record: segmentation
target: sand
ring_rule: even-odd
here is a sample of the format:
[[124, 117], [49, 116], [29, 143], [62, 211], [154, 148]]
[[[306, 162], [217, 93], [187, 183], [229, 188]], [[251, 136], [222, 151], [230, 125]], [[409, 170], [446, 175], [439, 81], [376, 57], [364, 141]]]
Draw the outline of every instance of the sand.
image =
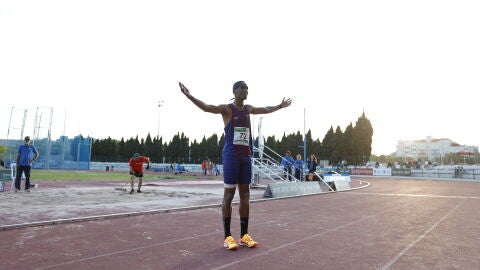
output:
[[[37, 181], [38, 187], [29, 192], [22, 191], [18, 192], [0, 192], [0, 226], [52, 220], [84, 217], [140, 211], [146, 211], [204, 205], [221, 204], [223, 196], [223, 182], [220, 178], [211, 180], [185, 181], [145, 182], [141, 193], [129, 194], [130, 185], [124, 186], [125, 182], [92, 182], [88, 181], [78, 182], [65, 181], [45, 182]], [[252, 197], [262, 198], [264, 190], [252, 190]], [[126, 186], [127, 191], [115, 190]]]

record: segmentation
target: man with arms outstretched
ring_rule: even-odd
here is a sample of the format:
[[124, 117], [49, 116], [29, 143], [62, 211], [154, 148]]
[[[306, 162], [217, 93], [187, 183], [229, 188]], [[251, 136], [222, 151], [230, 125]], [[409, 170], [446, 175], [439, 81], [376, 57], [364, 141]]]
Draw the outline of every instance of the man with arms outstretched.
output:
[[275, 106], [261, 107], [243, 104], [248, 95], [248, 87], [244, 81], [238, 81], [233, 86], [234, 102], [230, 104], [212, 105], [207, 104], [191, 95], [189, 90], [181, 83], [178, 83], [182, 92], [189, 99], [198, 107], [206, 112], [217, 114], [221, 114], [224, 122], [225, 140], [222, 155], [224, 179], [224, 195], [222, 205], [222, 214], [225, 237], [224, 247], [230, 250], [237, 249], [238, 246], [231, 234], [230, 228], [232, 209], [232, 201], [234, 197], [237, 185], [239, 190], [240, 202], [239, 210], [241, 226], [241, 232], [239, 244], [249, 247], [255, 247], [258, 243], [252, 239], [248, 233], [249, 206], [250, 194], [250, 187], [252, 175], [252, 163], [251, 159], [252, 151], [252, 143], [250, 118], [249, 114], [267, 114], [289, 106], [292, 101], [284, 98], [280, 104]]

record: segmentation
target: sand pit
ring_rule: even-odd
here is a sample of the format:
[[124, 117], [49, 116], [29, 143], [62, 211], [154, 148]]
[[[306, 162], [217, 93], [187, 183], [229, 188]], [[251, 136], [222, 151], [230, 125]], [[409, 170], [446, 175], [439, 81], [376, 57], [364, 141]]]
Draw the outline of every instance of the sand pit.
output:
[[[130, 186], [126, 186], [128, 192], [115, 189], [124, 186], [124, 182], [92, 182], [88, 181], [78, 182], [63, 182], [59, 181], [51, 182], [35, 181], [40, 186], [29, 193], [24, 191], [18, 192], [0, 192], [0, 225], [8, 225], [62, 219], [140, 211], [146, 211], [204, 205], [209, 204], [220, 204], [223, 196], [223, 181], [219, 178], [214, 180], [145, 182], [141, 193], [129, 194]], [[252, 190], [252, 196], [258, 198], [263, 196], [263, 190]]]

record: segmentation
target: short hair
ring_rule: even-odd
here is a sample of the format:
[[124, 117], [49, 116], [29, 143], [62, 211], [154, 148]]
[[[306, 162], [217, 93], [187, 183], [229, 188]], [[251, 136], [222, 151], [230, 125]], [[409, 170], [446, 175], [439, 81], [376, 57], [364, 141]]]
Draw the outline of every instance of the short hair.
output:
[[233, 91], [234, 91], [239, 88], [244, 87], [248, 89], [248, 88], [247, 84], [243, 81], [238, 81], [234, 83], [233, 87]]

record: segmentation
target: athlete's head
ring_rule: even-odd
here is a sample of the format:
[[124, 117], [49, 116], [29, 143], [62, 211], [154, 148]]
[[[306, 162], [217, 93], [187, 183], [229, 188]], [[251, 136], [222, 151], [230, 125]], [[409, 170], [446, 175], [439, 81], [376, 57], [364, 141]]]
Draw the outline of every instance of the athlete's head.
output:
[[134, 152], [133, 157], [136, 161], [139, 157], [140, 156], [139, 153], [135, 153]]
[[248, 88], [247, 84], [243, 81], [238, 81], [234, 83], [233, 88], [233, 93], [236, 99], [244, 100], [247, 98], [248, 92]]
[[248, 88], [247, 84], [243, 81], [238, 81], [234, 83], [233, 87], [233, 91], [235, 94], [235, 90], [239, 88], [243, 88], [248, 89]]

